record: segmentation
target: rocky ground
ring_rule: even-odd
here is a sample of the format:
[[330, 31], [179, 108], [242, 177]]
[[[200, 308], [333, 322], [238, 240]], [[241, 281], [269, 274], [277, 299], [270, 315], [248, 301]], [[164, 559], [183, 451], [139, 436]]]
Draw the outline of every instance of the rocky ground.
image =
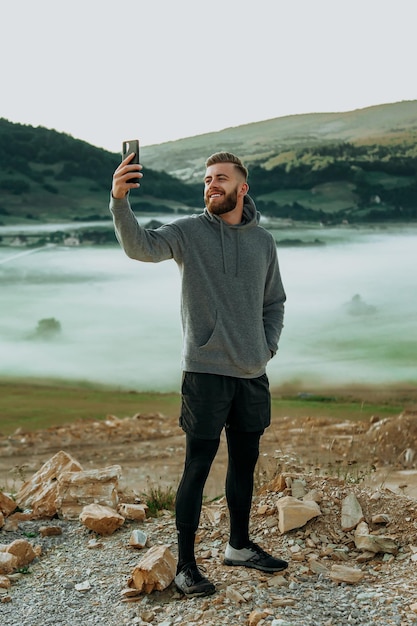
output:
[[[98, 537], [78, 522], [59, 519], [22, 521], [16, 529], [0, 530], [0, 543], [7, 544], [20, 537], [41, 546], [42, 554], [26, 568], [9, 576], [11, 585], [0, 590], [0, 622], [11, 625], [108, 626], [152, 624], [162, 626], [224, 625], [279, 626], [405, 625], [417, 624], [417, 496], [414, 483], [417, 442], [417, 414], [412, 410], [383, 421], [375, 417], [371, 422], [335, 424], [331, 419], [287, 418], [272, 426], [265, 435], [257, 477], [257, 492], [253, 503], [252, 536], [262, 547], [289, 561], [288, 571], [276, 576], [242, 568], [231, 568], [221, 564], [229, 527], [225, 499], [209, 500], [222, 494], [226, 452], [223, 444], [210, 477], [197, 543], [197, 556], [207, 575], [217, 586], [216, 594], [208, 598], [184, 599], [172, 585], [165, 590], [128, 598], [123, 594], [133, 570], [151, 545], [168, 545], [175, 555], [175, 523], [170, 511], [142, 522], [127, 522], [110, 537]], [[104, 422], [77, 423], [32, 434], [19, 432], [0, 439], [0, 487], [11, 493], [58, 450], [66, 450], [87, 469], [119, 464], [123, 472], [119, 496], [139, 501], [151, 483], [174, 486], [181, 472], [184, 442], [175, 419], [157, 414], [121, 419], [110, 417]], [[297, 478], [318, 497], [321, 514], [300, 528], [281, 533], [276, 503], [291, 490], [291, 481]], [[355, 493], [372, 534], [388, 536], [397, 546], [390, 552], [368, 553], [356, 547], [354, 530], [342, 530], [340, 513], [345, 496]], [[149, 540], [142, 551], [129, 547], [129, 537], [135, 527], [145, 531]], [[44, 537], [38, 530], [45, 525], [61, 526], [62, 535]], [[358, 582], [347, 582], [346, 571], [359, 573]], [[393, 475], [400, 477], [390, 484]]]

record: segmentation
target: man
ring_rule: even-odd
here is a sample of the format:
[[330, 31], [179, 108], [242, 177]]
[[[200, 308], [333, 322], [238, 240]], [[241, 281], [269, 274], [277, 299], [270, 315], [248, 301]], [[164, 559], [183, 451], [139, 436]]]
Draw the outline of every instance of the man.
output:
[[230, 566], [245, 566], [268, 572], [283, 571], [289, 564], [268, 554], [249, 539], [249, 523], [255, 467], [259, 454], [259, 439], [270, 422], [270, 392], [265, 370], [267, 363], [275, 354], [283, 324], [285, 294], [280, 276], [275, 242], [271, 234], [259, 226], [259, 215], [252, 199], [248, 195], [247, 170], [238, 157], [225, 151], [213, 155], [207, 160], [204, 187], [205, 210], [201, 214], [181, 218], [152, 231], [140, 227], [128, 203], [128, 192], [141, 184], [129, 182], [133, 172], [141, 178], [141, 165], [130, 164], [131, 156], [125, 159], [114, 173], [110, 208], [113, 214], [116, 235], [128, 257], [152, 263], [174, 258], [181, 272], [181, 312], [183, 329], [181, 426], [186, 434], [186, 455], [183, 475], [176, 495], [176, 524], [178, 535], [178, 563], [175, 581], [177, 588], [188, 596], [214, 594], [215, 586], [202, 575], [196, 564], [194, 546], [201, 510], [204, 486], [219, 446], [221, 431], [225, 428], [228, 450], [228, 466], [226, 482], [226, 495], [230, 516], [230, 536], [223, 563]]

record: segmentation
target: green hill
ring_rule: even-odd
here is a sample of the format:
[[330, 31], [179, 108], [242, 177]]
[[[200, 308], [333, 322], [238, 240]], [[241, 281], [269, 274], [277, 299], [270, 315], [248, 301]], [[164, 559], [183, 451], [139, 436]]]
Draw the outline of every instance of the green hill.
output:
[[[120, 155], [111, 153], [65, 134], [44, 128], [12, 123], [0, 118], [0, 220], [4, 223], [15, 223], [20, 221], [37, 220], [44, 222], [102, 219], [109, 219], [108, 205], [112, 174], [120, 161]], [[146, 175], [147, 187], [152, 190], [152, 195], [141, 193], [141, 210], [151, 213], [184, 210], [189, 210], [201, 203], [201, 189], [185, 183], [168, 174], [147, 168]]]
[[[377, 106], [344, 113], [320, 113], [282, 117], [152, 146], [141, 148], [141, 159], [145, 169], [144, 187], [136, 197], [141, 202], [136, 206], [141, 212], [190, 211], [202, 205], [202, 181], [205, 158], [215, 151], [228, 150], [239, 154], [249, 166], [251, 194], [264, 214], [293, 220], [322, 221], [326, 223], [392, 221], [413, 221], [417, 219], [417, 100]], [[98, 219], [108, 218], [107, 205], [112, 173], [121, 157], [64, 134], [43, 128], [19, 125], [0, 118], [0, 219], [4, 224], [29, 219], [45, 221]]]

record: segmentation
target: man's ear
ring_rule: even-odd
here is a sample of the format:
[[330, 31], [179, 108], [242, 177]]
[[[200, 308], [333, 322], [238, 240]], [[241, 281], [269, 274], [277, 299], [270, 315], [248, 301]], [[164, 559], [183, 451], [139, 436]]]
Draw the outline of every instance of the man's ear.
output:
[[241, 190], [241, 195], [244, 196], [248, 193], [249, 189], [249, 187], [248, 183], [244, 182], [246, 183], [242, 183]]

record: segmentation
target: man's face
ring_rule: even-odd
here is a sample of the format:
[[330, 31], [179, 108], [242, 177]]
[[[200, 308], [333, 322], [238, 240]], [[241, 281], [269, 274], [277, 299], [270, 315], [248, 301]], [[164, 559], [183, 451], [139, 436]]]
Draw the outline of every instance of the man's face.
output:
[[240, 175], [236, 167], [231, 163], [219, 163], [210, 166], [207, 168], [204, 180], [205, 185], [204, 190], [204, 198], [205, 204], [209, 212], [216, 215], [221, 215], [228, 213], [236, 208], [239, 198], [243, 197], [246, 192], [246, 183]]

